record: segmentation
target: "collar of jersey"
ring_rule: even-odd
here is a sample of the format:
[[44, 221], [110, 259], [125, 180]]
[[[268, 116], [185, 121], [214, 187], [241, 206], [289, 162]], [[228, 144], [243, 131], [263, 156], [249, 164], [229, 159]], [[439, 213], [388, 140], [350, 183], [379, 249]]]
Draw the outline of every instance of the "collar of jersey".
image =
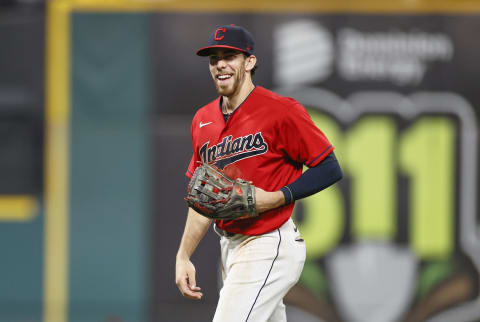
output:
[[[228, 120], [227, 119], [227, 123], [229, 119], [230, 120], [234, 113], [236, 113], [244, 104], [253, 92], [256, 90], [257, 86], [258, 85], [254, 85], [254, 89], [252, 89], [252, 90], [237, 108], [230, 114]], [[223, 115], [222, 108], [223, 96], [220, 96], [219, 99], [219, 109], [221, 114]]]

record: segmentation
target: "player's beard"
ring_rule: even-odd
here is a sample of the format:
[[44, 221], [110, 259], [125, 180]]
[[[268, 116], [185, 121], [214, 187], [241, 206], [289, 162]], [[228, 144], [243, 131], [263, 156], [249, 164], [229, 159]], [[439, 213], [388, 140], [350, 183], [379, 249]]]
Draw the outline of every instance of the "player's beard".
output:
[[219, 85], [219, 81], [215, 76], [214, 80], [214, 83], [217, 91], [219, 95], [229, 97], [231, 97], [239, 93], [245, 79], [245, 69], [243, 65], [239, 67], [239, 68], [232, 76], [230, 79], [231, 81], [226, 86], [224, 85]]

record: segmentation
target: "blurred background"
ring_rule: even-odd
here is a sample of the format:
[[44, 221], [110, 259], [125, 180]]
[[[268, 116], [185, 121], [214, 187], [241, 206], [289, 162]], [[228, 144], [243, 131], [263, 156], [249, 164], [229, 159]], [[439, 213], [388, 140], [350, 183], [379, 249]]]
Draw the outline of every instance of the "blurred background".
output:
[[259, 67], [253, 82], [299, 100], [333, 143], [345, 176], [341, 183], [296, 204], [294, 218], [307, 243], [307, 261], [300, 281], [285, 298], [290, 322], [480, 321], [480, 217], [477, 206], [479, 173], [478, 132], [480, 109], [480, 41], [480, 2], [457, 0], [331, 1], [272, 1], [50, 0], [0, 0], [0, 321], [10, 322], [154, 322], [211, 321], [220, 290], [218, 237], [210, 230], [192, 257], [197, 269], [197, 282], [206, 295], [200, 303], [181, 298], [174, 281], [175, 256], [184, 227], [187, 207], [183, 199], [187, 182], [185, 171], [191, 156], [190, 123], [196, 110], [216, 97], [205, 59], [194, 55], [217, 26], [231, 23], [244, 26], [254, 34]]

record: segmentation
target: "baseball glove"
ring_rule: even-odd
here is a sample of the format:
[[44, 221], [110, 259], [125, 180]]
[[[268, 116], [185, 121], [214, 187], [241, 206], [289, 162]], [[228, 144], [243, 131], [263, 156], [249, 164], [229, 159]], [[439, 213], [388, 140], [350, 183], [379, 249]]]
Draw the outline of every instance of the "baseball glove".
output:
[[219, 220], [223, 219], [228, 220], [234, 220], [254, 217], [258, 215], [256, 207], [255, 192], [255, 186], [250, 182], [240, 179], [233, 180], [216, 167], [206, 164], [202, 164], [195, 171], [188, 186], [186, 200], [189, 206], [201, 214], [209, 218]]

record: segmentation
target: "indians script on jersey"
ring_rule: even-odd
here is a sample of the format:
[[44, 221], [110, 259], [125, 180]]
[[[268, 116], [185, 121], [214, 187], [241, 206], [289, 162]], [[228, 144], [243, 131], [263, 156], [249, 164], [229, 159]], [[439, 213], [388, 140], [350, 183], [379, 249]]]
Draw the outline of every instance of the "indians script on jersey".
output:
[[209, 147], [209, 142], [206, 142], [199, 150], [201, 159], [205, 163], [210, 163], [215, 162], [216, 166], [222, 169], [227, 165], [246, 158], [266, 153], [268, 150], [268, 146], [263, 137], [261, 132], [257, 132], [257, 133], [235, 138], [232, 135], [224, 137], [221, 142], [216, 145]]
[[[199, 109], [192, 120], [191, 129], [193, 153], [186, 174], [190, 179], [199, 164], [204, 163], [212, 164], [221, 169], [227, 171], [229, 176], [250, 181], [256, 186], [268, 191], [276, 191], [297, 179], [302, 174], [302, 165], [313, 167], [320, 163], [334, 148], [320, 129], [318, 129], [303, 106], [292, 98], [283, 97], [260, 86], [256, 86], [247, 98], [235, 109], [226, 122], [221, 110], [221, 96]], [[218, 221], [217, 226], [232, 233], [240, 233], [248, 235], [258, 235], [278, 228], [287, 221], [293, 211], [293, 203], [264, 213], [260, 216], [250, 219], [231, 221]]]

